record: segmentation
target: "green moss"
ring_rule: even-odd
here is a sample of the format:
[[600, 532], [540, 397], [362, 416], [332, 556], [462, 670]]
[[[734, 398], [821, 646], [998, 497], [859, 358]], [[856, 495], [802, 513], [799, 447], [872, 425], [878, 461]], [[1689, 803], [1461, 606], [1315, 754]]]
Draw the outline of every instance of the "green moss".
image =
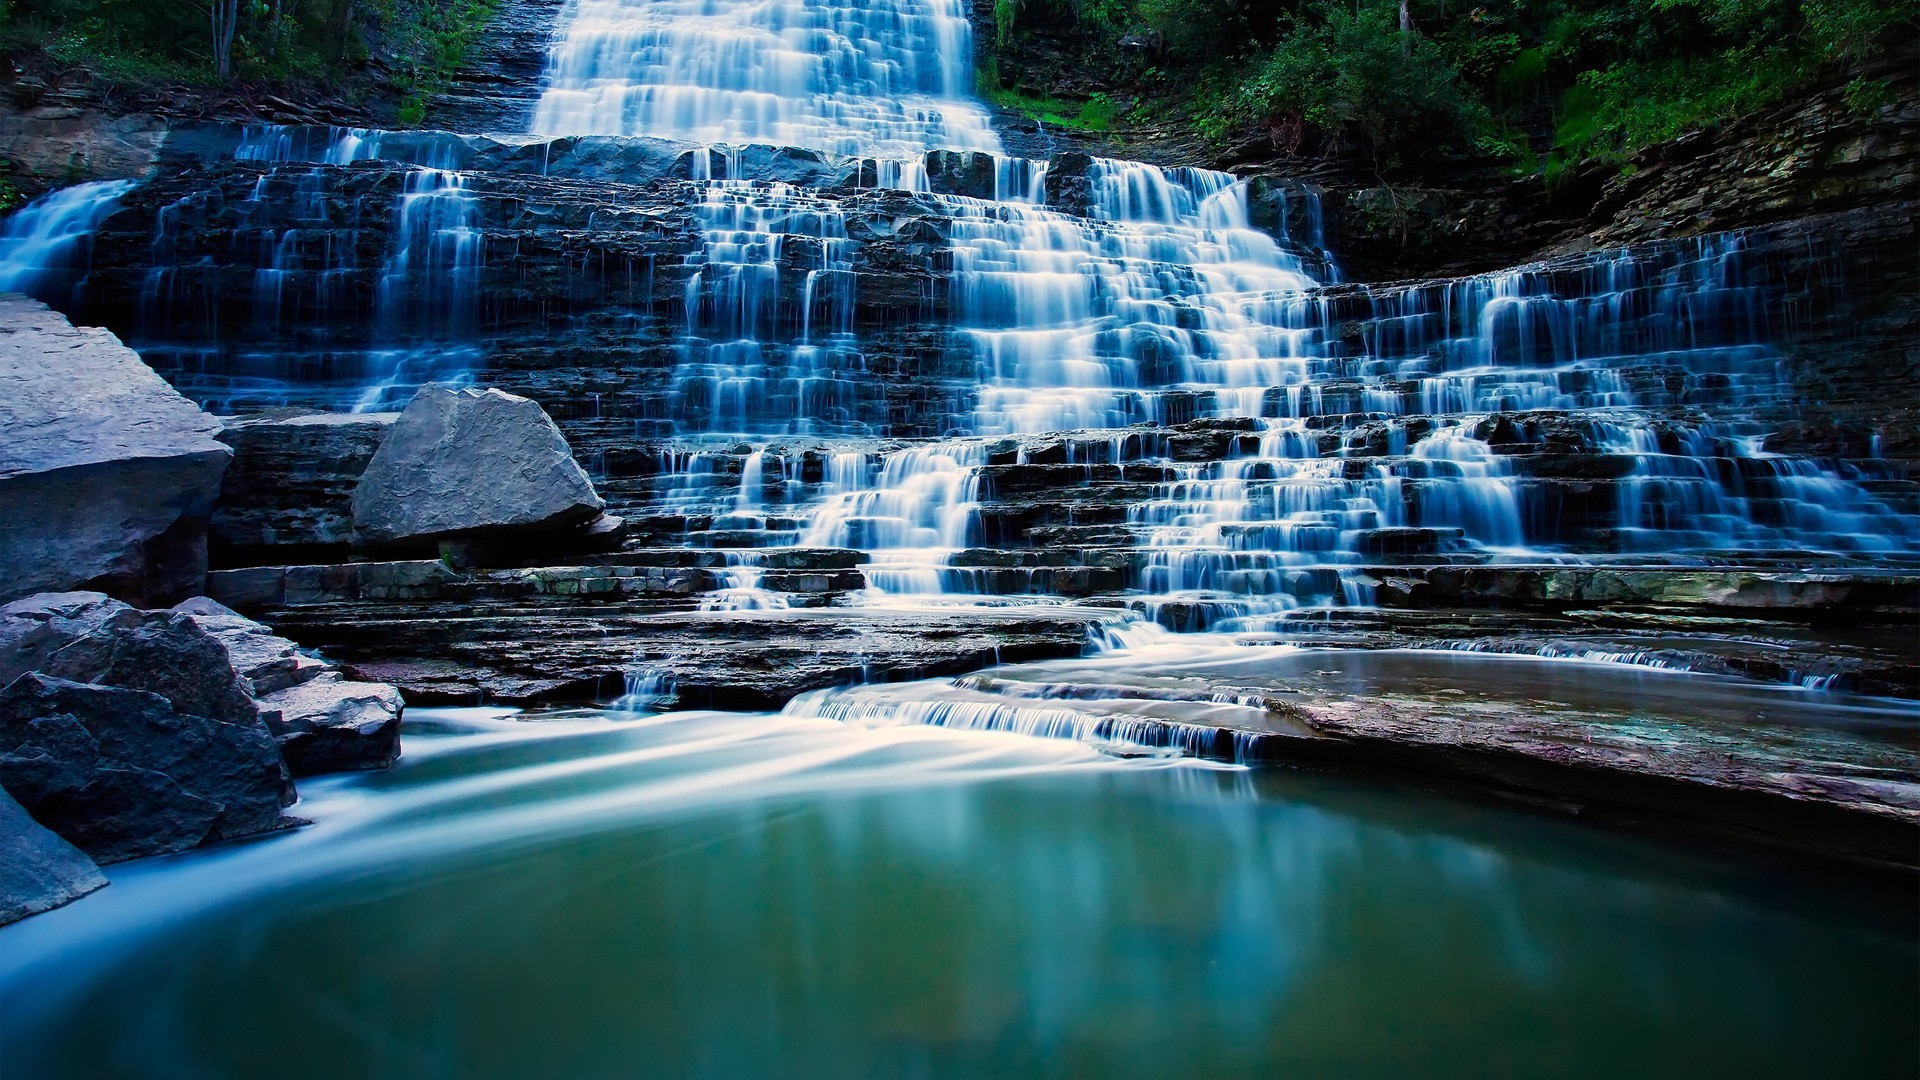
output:
[[1118, 110], [1114, 102], [1104, 93], [1096, 94], [1084, 101], [1074, 102], [1047, 96], [1034, 96], [990, 83], [981, 72], [979, 95], [990, 104], [1017, 111], [1043, 124], [1097, 133], [1110, 131]]

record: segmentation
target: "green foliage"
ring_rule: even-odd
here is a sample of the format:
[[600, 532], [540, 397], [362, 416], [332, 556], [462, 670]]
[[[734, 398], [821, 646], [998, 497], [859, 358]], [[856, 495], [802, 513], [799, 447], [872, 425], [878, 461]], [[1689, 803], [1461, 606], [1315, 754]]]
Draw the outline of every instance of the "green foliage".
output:
[[[1585, 162], [1620, 162], [1650, 143], [1775, 104], [1834, 65], [1869, 59], [1920, 30], [1919, 0], [1409, 0], [1410, 30], [1400, 28], [1398, 0], [996, 0], [996, 50], [1006, 58], [1020, 35], [1039, 27], [1077, 30], [1090, 63], [1119, 64], [1106, 85], [1145, 93], [1128, 114], [1133, 121], [1184, 115], [1197, 134], [1218, 141], [1237, 133], [1268, 132], [1280, 146], [1324, 136], [1369, 150], [1382, 167], [1437, 154], [1537, 170], [1556, 183]], [[1114, 118], [1092, 107], [1082, 115], [1057, 103], [1029, 103], [1027, 110], [1097, 131]], [[1847, 88], [1847, 108], [1866, 115], [1886, 104], [1887, 85], [1868, 78]], [[1135, 49], [1118, 48], [1124, 35], [1133, 35]]]
[[1843, 102], [1849, 112], [1862, 117], [1869, 116], [1894, 103], [1895, 98], [1891, 86], [1887, 80], [1879, 79], [1855, 78], [1848, 83], [1843, 92]]
[[1108, 95], [1098, 92], [1085, 102], [1075, 103], [1049, 97], [1038, 97], [1025, 94], [1016, 89], [1000, 87], [995, 80], [990, 79], [987, 68], [977, 73], [978, 94], [987, 102], [1019, 112], [1047, 125], [1098, 133], [1109, 131], [1117, 114], [1117, 107]]
[[1396, 9], [1383, 6], [1351, 8], [1344, 2], [1318, 4], [1255, 68], [1241, 85], [1237, 108], [1249, 120], [1274, 124], [1303, 123], [1324, 131], [1352, 130], [1364, 136], [1378, 152], [1406, 140], [1457, 141], [1471, 139], [1478, 125], [1478, 108], [1461, 86], [1457, 70], [1434, 43], [1419, 34], [1400, 34]]
[[15, 179], [13, 163], [0, 158], [0, 213], [7, 213], [24, 204], [26, 200]]
[[[486, 27], [497, 0], [242, 0], [230, 60], [235, 81], [276, 86], [341, 82], [354, 76], [370, 58], [378, 57], [401, 96], [400, 122], [420, 123], [428, 100], [458, 67]], [[0, 9], [0, 49], [15, 57], [36, 52], [62, 67], [83, 69], [109, 83], [154, 86], [214, 84], [217, 66], [206, 6], [194, 0], [14, 0]]]

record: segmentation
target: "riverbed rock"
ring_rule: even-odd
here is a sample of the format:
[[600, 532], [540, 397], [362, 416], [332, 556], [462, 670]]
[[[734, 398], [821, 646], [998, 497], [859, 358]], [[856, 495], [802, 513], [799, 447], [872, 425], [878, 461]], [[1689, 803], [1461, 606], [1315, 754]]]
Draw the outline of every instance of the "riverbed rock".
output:
[[429, 384], [415, 396], [374, 455], [352, 496], [355, 540], [369, 546], [418, 544], [450, 539], [566, 532], [595, 520], [604, 505], [555, 424], [534, 401], [497, 390], [455, 390]]
[[174, 611], [186, 614], [226, 648], [230, 665], [254, 701], [259, 715], [276, 741], [294, 778], [328, 772], [384, 768], [400, 753], [399, 730], [404, 701], [391, 685], [348, 680], [330, 663], [301, 651], [292, 641], [204, 596], [177, 604]]
[[400, 755], [400, 724], [404, 701], [392, 685], [349, 680], [335, 671], [266, 696], [259, 700], [260, 709], [294, 777], [330, 772], [376, 769], [388, 767]]
[[135, 602], [171, 602], [199, 590], [206, 571], [206, 526], [231, 450], [214, 439], [220, 423], [173, 389], [105, 329], [77, 328], [39, 302], [12, 294], [0, 296], [0, 506], [0, 601], [49, 590], [95, 588]]
[[195, 847], [205, 842], [275, 831], [300, 823], [280, 811], [294, 800], [285, 765], [264, 726], [256, 719], [240, 725], [180, 711], [162, 695], [144, 691], [78, 683], [39, 673], [28, 673], [0, 690], [0, 782], [36, 819], [103, 864]]
[[99, 628], [59, 650], [38, 667], [44, 674], [68, 680], [149, 692], [163, 696], [180, 712], [240, 727], [257, 724], [257, 711], [223, 644], [184, 612], [127, 610], [114, 615]]
[[96, 864], [78, 849], [34, 820], [6, 791], [0, 787], [0, 926], [61, 906], [105, 886], [108, 882]]

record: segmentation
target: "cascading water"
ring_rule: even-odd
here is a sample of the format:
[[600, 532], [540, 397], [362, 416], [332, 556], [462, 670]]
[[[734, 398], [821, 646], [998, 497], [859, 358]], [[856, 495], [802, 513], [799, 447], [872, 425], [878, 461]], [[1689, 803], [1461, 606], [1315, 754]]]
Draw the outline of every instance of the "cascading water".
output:
[[[714, 535], [867, 549], [869, 584], [887, 594], [968, 590], [977, 576], [948, 562], [982, 538], [983, 475], [993, 438], [1068, 432], [1109, 466], [1157, 468], [1166, 479], [1127, 511], [1127, 540], [1145, 549], [1134, 585], [1182, 601], [1170, 624], [1247, 626], [1304, 603], [1369, 602], [1362, 565], [1391, 559], [1540, 559], [1570, 547], [1530, 502], [1525, 448], [1500, 429], [1503, 414], [1577, 411], [1589, 417], [1592, 452], [1632, 459], [1608, 536], [1575, 538], [1571, 546], [1617, 550], [1809, 547], [1840, 551], [1911, 547], [1916, 523], [1831, 467], [1756, 454], [1755, 425], [1739, 420], [1657, 425], [1649, 410], [1732, 403], [1742, 412], [1778, 388], [1760, 293], [1743, 278], [1739, 237], [1700, 240], [1648, 258], [1625, 253], [1591, 260], [1574, 271], [1530, 268], [1429, 289], [1366, 292], [1363, 340], [1348, 341], [1320, 286], [1339, 277], [1330, 261], [1295, 254], [1326, 249], [1317, 200], [1282, 218], [1278, 239], [1249, 225], [1246, 185], [1223, 173], [1097, 160], [1080, 177], [1079, 214], [1048, 205], [1046, 166], [996, 158], [992, 200], [933, 192], [920, 151], [998, 149], [977, 105], [965, 100], [966, 20], [945, 5], [674, 5], [598, 0], [577, 5], [554, 51], [535, 131], [663, 136], [700, 143], [768, 141], [871, 157], [870, 183], [913, 193], [911, 208], [939, 223], [956, 344], [975, 359], [971, 406], [951, 417], [947, 439], [838, 456], [820, 484], [783, 484], [784, 504], [763, 500], [768, 445], [753, 445], [732, 506], [718, 504]], [[743, 179], [731, 156], [720, 180], [703, 149], [691, 169], [707, 191], [696, 212], [705, 236], [686, 295], [687, 331], [671, 394], [675, 436], [687, 438], [834, 433], [864, 369], [851, 328], [858, 278], [844, 203], [823, 193]], [[1236, 420], [1245, 432], [1218, 461], [1169, 458], [1168, 443], [1125, 428]], [[663, 488], [724, 492], [692, 475]]]
[[584, 0], [574, 5], [554, 50], [532, 129], [543, 134], [659, 135], [703, 144], [746, 143], [808, 147], [843, 154], [905, 159], [935, 148], [996, 151], [1001, 147], [983, 108], [969, 97], [972, 83], [971, 26], [960, 0], [876, 0], [870, 3], [810, 3], [803, 0]]
[[[253, 128], [213, 157], [260, 170], [253, 184], [189, 195], [155, 212], [139, 320], [144, 351], [191, 394], [222, 410], [288, 402], [390, 408], [422, 381], [537, 369], [554, 330], [583, 343], [573, 374], [549, 382], [561, 424], [597, 438], [588, 462], [646, 460], [629, 506], [657, 520], [656, 541], [717, 550], [715, 607], [772, 607], [765, 551], [795, 545], [861, 548], [876, 593], [1120, 594], [1170, 628], [1272, 629], [1298, 607], [1373, 602], [1378, 567], [1643, 557], [1910, 556], [1920, 545], [1914, 498], [1872, 459], [1815, 459], [1768, 452], [1766, 435], [1795, 399], [1768, 313], [1779, 310], [1737, 233], [1564, 259], [1490, 275], [1410, 286], [1341, 285], [1311, 190], [1294, 191], [1255, 226], [1247, 184], [1225, 173], [1066, 156], [1044, 163], [1004, 157], [982, 107], [970, 98], [968, 20], [951, 0], [887, 0], [876, 5], [583, 0], [565, 13], [532, 129], [553, 137], [504, 140], [352, 129]], [[71, 221], [99, 220], [108, 191], [74, 189], [11, 221], [9, 238], [69, 243]], [[201, 237], [230, 238], [229, 262], [253, 268], [248, 320], [220, 311], [220, 263]], [[507, 304], [533, 312], [509, 334], [497, 329]], [[644, 186], [617, 178], [628, 160], [649, 168]], [[206, 340], [169, 339], [184, 324]]]
[[85, 183], [53, 191], [15, 212], [0, 233], [0, 292], [23, 292], [45, 301], [59, 301], [76, 287], [74, 278], [86, 272], [85, 252], [91, 235], [103, 219], [117, 208], [121, 197], [134, 185], [132, 181], [117, 180]]

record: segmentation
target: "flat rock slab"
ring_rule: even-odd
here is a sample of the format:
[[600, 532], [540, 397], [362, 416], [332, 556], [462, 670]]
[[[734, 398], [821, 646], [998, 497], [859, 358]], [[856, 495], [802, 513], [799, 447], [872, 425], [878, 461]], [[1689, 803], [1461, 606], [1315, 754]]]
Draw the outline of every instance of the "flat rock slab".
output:
[[1908, 702], [1821, 693], [1712, 676], [1520, 657], [1221, 645], [1171, 645], [1122, 657], [1013, 666], [962, 678], [953, 688], [856, 690], [864, 710], [923, 710], [927, 693], [961, 700], [982, 725], [1176, 746], [1198, 755], [1254, 762], [1302, 762], [1400, 771], [1513, 793], [1571, 810], [1592, 809], [1658, 828], [1701, 830], [1852, 859], [1905, 866], [1920, 865], [1920, 708]]
[[4, 789], [0, 787], [0, 926], [64, 905], [106, 885], [108, 880], [86, 854], [34, 820]]
[[381, 443], [351, 494], [355, 541], [376, 546], [558, 531], [584, 524], [598, 516], [604, 506], [558, 428], [536, 402], [497, 390], [454, 390], [431, 384], [418, 391]]
[[621, 695], [630, 676], [668, 687], [679, 705], [770, 709], [807, 690], [866, 681], [900, 680], [966, 672], [997, 663], [1081, 654], [1093, 629], [1116, 617], [1111, 611], [1055, 605], [894, 609], [861, 607], [725, 612], [692, 611], [631, 613], [606, 608], [518, 614], [479, 607], [358, 604], [281, 609], [261, 616], [278, 632], [310, 646], [323, 648], [357, 677], [398, 685], [411, 704], [607, 700]]
[[215, 439], [221, 423], [178, 393], [108, 331], [74, 326], [35, 300], [0, 294], [0, 506], [0, 601], [45, 591], [93, 587], [138, 601], [171, 602], [198, 591], [206, 569], [206, 527], [231, 451]]

